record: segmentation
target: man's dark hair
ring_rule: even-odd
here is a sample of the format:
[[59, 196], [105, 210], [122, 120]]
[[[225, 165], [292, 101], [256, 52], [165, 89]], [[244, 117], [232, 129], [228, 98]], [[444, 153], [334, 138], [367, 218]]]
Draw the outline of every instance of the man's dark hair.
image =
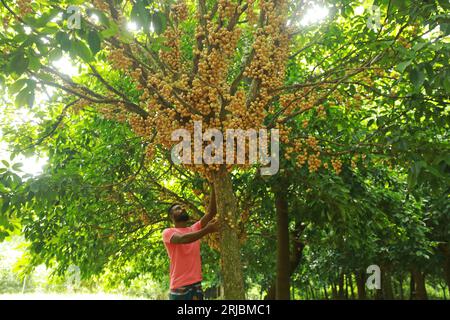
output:
[[176, 206], [181, 204], [177, 203], [172, 203], [170, 207], [169, 207], [167, 211], [168, 211], [169, 218], [170, 216], [171, 218], [171, 215], [173, 207], [174, 207]]

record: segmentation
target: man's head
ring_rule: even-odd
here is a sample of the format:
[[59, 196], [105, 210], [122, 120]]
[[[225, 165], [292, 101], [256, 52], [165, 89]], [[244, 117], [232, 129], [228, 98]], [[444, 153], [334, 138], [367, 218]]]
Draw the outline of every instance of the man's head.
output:
[[186, 222], [189, 220], [189, 216], [183, 205], [182, 205], [178, 203], [173, 203], [168, 209], [169, 218], [175, 223], [178, 222]]

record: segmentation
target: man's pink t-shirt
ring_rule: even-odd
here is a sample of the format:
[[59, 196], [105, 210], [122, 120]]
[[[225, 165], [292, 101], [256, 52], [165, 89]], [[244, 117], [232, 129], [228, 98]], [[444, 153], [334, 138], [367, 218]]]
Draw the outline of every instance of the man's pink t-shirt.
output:
[[187, 244], [174, 244], [169, 242], [175, 233], [183, 234], [198, 231], [201, 229], [201, 222], [199, 221], [189, 227], [183, 228], [168, 228], [163, 231], [163, 241], [170, 259], [170, 289], [174, 289], [201, 281], [202, 279], [201, 261], [200, 252], [200, 240], [195, 241]]

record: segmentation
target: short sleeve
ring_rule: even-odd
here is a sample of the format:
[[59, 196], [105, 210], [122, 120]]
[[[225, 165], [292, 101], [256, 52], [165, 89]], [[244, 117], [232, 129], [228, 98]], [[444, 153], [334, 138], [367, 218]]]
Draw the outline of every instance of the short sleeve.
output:
[[166, 243], [170, 243], [172, 237], [176, 231], [176, 230], [172, 228], [167, 228], [169, 229], [165, 229], [162, 234], [163, 240]]
[[194, 224], [191, 226], [191, 230], [194, 231], [198, 231], [202, 229], [201, 222], [200, 220], [198, 221]]

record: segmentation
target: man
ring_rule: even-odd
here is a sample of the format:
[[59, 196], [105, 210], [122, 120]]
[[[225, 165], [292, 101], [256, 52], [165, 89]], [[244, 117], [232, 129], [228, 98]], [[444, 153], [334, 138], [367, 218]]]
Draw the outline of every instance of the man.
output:
[[169, 216], [174, 224], [175, 228], [168, 228], [163, 231], [163, 239], [170, 261], [170, 293], [169, 298], [172, 300], [203, 300], [203, 293], [201, 285], [202, 277], [200, 249], [200, 243], [199, 239], [210, 233], [217, 232], [219, 228], [218, 222], [213, 219], [216, 214], [216, 202], [214, 188], [211, 193], [211, 197], [208, 212], [198, 221], [189, 227], [187, 224], [189, 220], [189, 216], [185, 209], [182, 205], [176, 203], [171, 205], [168, 210]]

